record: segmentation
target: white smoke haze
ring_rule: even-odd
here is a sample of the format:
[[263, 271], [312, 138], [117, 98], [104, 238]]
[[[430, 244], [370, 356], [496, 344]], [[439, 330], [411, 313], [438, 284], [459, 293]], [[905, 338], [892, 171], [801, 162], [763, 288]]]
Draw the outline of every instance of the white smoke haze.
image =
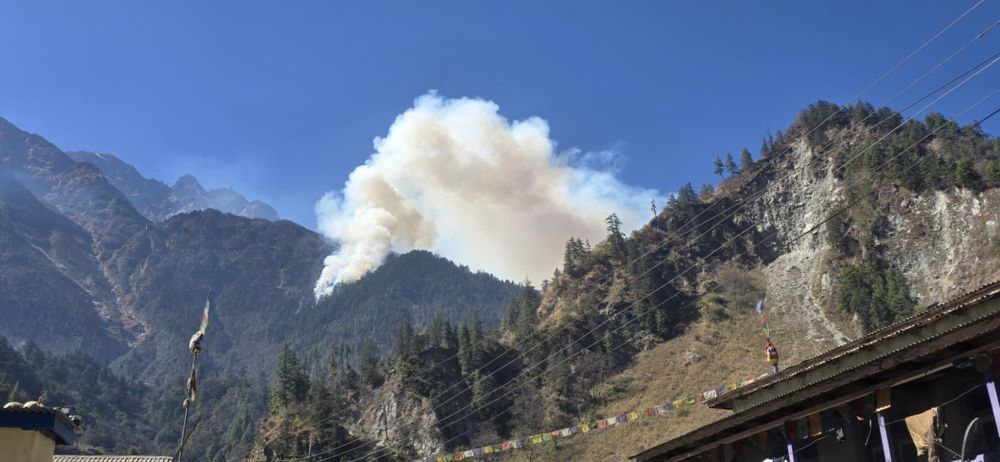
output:
[[339, 250], [325, 259], [325, 267], [314, 289], [317, 297], [328, 295], [338, 283], [354, 281], [378, 267], [391, 251], [429, 250], [457, 262], [508, 279], [542, 281], [561, 264], [565, 241], [573, 236], [598, 242], [606, 236], [604, 218], [614, 212], [621, 218], [625, 232], [651, 219], [650, 200], [666, 202], [658, 191], [627, 186], [614, 176], [619, 159], [611, 151], [585, 154], [575, 149], [558, 154], [547, 123], [537, 116], [512, 123], [500, 115], [498, 104], [480, 99], [445, 99], [432, 92], [416, 99], [413, 107], [398, 116], [384, 138], [374, 139], [374, 153], [351, 173], [342, 191], [329, 192], [316, 204], [319, 232], [341, 244]]

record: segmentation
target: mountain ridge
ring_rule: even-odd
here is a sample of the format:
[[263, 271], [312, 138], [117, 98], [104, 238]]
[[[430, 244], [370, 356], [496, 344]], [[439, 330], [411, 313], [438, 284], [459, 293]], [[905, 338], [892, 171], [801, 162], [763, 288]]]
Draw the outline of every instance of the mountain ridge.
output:
[[[478, 314], [493, 327], [499, 324], [500, 313], [517, 286], [484, 273], [476, 273], [425, 251], [396, 256], [376, 272], [317, 304], [312, 290], [325, 258], [335, 249], [325, 238], [291, 221], [242, 217], [210, 208], [173, 214], [162, 221], [151, 220], [137, 208], [145, 203], [121, 192], [97, 165], [75, 161], [39, 135], [26, 133], [0, 118], [0, 241], [0, 316], [15, 320], [0, 326], [0, 334], [17, 346], [37, 345], [41, 350], [67, 355], [79, 350], [109, 366], [108, 371], [147, 385], [146, 398], [129, 410], [130, 416], [148, 426], [155, 414], [158, 430], [148, 448], [172, 451], [181, 417], [177, 390], [182, 390], [190, 357], [186, 347], [207, 298], [213, 305], [200, 374], [208, 378], [206, 393], [214, 398], [203, 409], [206, 425], [230, 428], [248, 443], [253, 425], [265, 408], [264, 388], [272, 375], [270, 358], [287, 343], [318, 358], [321, 344], [359, 350], [364, 337], [407, 319], [425, 323], [439, 314], [453, 321]], [[205, 433], [192, 440], [192, 455], [205, 460], [228, 460], [247, 447], [223, 443]], [[199, 197], [241, 203], [242, 196], [229, 189], [205, 191], [193, 176], [180, 180]], [[0, 392], [17, 393], [17, 377], [8, 383], [0, 370]], [[389, 335], [380, 335], [374, 348], [389, 350]], [[142, 179], [135, 169], [120, 163], [133, 180]], [[413, 285], [411, 276], [425, 277], [426, 284]], [[112, 450], [108, 445], [87, 450]]]
[[[609, 217], [607, 239], [592, 246], [572, 237], [566, 244], [564, 264], [536, 292], [528, 286], [509, 306], [502, 330], [458, 337], [457, 345], [431, 328], [419, 333], [400, 331], [394, 355], [379, 363], [385, 381], [360, 390], [362, 404], [340, 423], [350, 426], [358, 415], [377, 428], [384, 409], [394, 410], [398, 423], [378, 435], [370, 427], [352, 431], [375, 438], [385, 457], [419, 458], [468, 449], [589, 422], [689, 396], [712, 387], [761, 375], [770, 369], [761, 355], [766, 340], [753, 306], [762, 299], [784, 365], [793, 364], [987, 282], [996, 275], [981, 269], [1000, 266], [1000, 141], [971, 125], [961, 126], [936, 113], [920, 121], [907, 121], [890, 109], [863, 103], [842, 107], [822, 101], [805, 108], [787, 130], [766, 139], [756, 159], [750, 156], [715, 188], [707, 185], [698, 195], [686, 184], [649, 224], [626, 236]], [[720, 413], [701, 408], [607, 430], [505, 454], [504, 459], [601, 461], [622, 458], [718, 417]], [[278, 425], [312, 427], [293, 415], [266, 420], [254, 448], [274, 443], [288, 451], [303, 450], [304, 439], [271, 431]], [[450, 354], [459, 358], [462, 368], [450, 371], [435, 367], [437, 357]], [[510, 364], [518, 373], [503, 369], [494, 375], [495, 364]], [[399, 441], [400, 435], [422, 435], [413, 442]], [[443, 436], [429, 437], [431, 420]], [[430, 379], [407, 375], [427, 369]], [[388, 393], [402, 384], [405, 392]]]
[[276, 221], [281, 218], [272, 206], [257, 200], [249, 200], [231, 188], [218, 188], [207, 191], [194, 175], [186, 174], [178, 178], [173, 186], [168, 186], [160, 180], [144, 177], [134, 166], [111, 154], [99, 153], [87, 151], [68, 151], [66, 154], [75, 161], [89, 163], [99, 168], [111, 184], [124, 193], [139, 211], [148, 219], [155, 222], [163, 221], [175, 214], [212, 208], [220, 211], [250, 218], [259, 218]]

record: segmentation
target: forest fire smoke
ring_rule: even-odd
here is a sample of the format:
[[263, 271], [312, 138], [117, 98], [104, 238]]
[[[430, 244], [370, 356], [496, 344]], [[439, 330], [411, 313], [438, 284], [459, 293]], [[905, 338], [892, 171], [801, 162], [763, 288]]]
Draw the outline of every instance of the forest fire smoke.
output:
[[[329, 294], [338, 283], [354, 281], [379, 266], [391, 251], [430, 250], [454, 261], [513, 280], [531, 279], [536, 282], [548, 277], [561, 261], [564, 241], [573, 236], [598, 241], [606, 235], [604, 217], [617, 212], [627, 232], [650, 218], [650, 200], [663, 201], [658, 191], [627, 186], [615, 177], [612, 153], [591, 157], [574, 150], [558, 153], [546, 122], [537, 117], [511, 122], [500, 115], [497, 104], [479, 99], [445, 99], [431, 92], [416, 99], [414, 106], [397, 117], [384, 138], [374, 139], [374, 153], [351, 173], [342, 190], [328, 193], [316, 204], [319, 231], [341, 245], [337, 251], [325, 259], [325, 267], [315, 288], [317, 298]], [[595, 166], [594, 157], [603, 159]]]

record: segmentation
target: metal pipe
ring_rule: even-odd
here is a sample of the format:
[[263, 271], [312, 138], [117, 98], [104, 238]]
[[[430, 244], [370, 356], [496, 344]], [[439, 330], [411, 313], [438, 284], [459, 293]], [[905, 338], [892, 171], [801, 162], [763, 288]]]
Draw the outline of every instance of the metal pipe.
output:
[[884, 455], [885, 462], [893, 462], [893, 452], [886, 425], [884, 413], [879, 413], [877, 414]]

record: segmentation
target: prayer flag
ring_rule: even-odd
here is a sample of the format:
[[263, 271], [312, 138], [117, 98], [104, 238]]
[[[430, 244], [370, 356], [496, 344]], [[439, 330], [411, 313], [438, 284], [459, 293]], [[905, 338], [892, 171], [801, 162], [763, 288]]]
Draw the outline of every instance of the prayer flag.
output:
[[483, 453], [483, 449], [484, 448], [480, 447], [472, 450], [473, 454], [473, 456], [481, 456]]
[[608, 425], [607, 420], [601, 420], [597, 422], [597, 428], [599, 429], [603, 429], [607, 428]]
[[882, 412], [891, 408], [891, 388], [884, 388], [876, 391], [876, 412]]
[[628, 413], [627, 414], [627, 420], [629, 421], [633, 421], [638, 419], [640, 415], [637, 411], [632, 411]]
[[797, 427], [797, 434], [799, 438], [803, 440], [809, 437], [809, 424], [807, 419], [800, 419], [796, 421]]
[[196, 372], [194, 368], [192, 368], [190, 377], [187, 384], [188, 386], [188, 398], [190, 402], [194, 402], [196, 399], [197, 389], [196, 376]]
[[628, 421], [627, 416], [623, 414], [624, 415], [621, 415], [617, 416], [617, 421], [620, 423], [624, 423]]
[[543, 441], [551, 441], [552, 439], [552, 435], [548, 433], [541, 435]]
[[493, 452], [492, 446], [484, 446], [483, 449], [483, 454], [492, 454]]
[[816, 413], [809, 415], [808, 420], [809, 432], [810, 436], [818, 436], [822, 434], [822, 424], [821, 417], [819, 413]]
[[763, 315], [764, 311], [764, 307], [763, 300], [760, 300], [756, 305], [755, 309], [757, 313]]
[[206, 299], [206, 301], [200, 326], [199, 331], [203, 334], [205, 333], [207, 328], [209, 316], [210, 305], [210, 301]]
[[836, 416], [834, 410], [828, 410], [821, 412], [822, 427], [824, 431], [832, 431], [836, 429]]
[[851, 412], [856, 420], [861, 421], [865, 420], [864, 413], [864, 402], [861, 398], [853, 401], [849, 402], [849, 405]]
[[502, 451], [507, 451], [511, 449], [513, 445], [512, 442], [508, 441], [501, 444], [500, 449]]
[[720, 461], [719, 452], [720, 447], [715, 447], [717, 448], [713, 448], [708, 451], [708, 457], [710, 462], [718, 462]]
[[656, 409], [652, 407], [650, 407], [645, 409], [645, 415], [651, 417], [656, 415]]
[[794, 442], [798, 440], [798, 436], [797, 425], [794, 421], [786, 421], [785, 424], [786, 438], [788, 442]]

